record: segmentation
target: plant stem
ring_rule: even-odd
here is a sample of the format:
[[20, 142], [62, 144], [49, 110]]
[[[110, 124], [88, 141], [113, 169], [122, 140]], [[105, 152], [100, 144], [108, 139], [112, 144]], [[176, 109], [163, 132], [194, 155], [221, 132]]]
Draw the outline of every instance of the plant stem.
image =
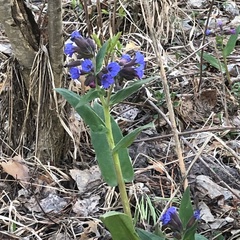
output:
[[[124, 213], [127, 214], [132, 220], [131, 210], [130, 212], [130, 207], [126, 190], [126, 188], [122, 173], [119, 157], [118, 153], [113, 153], [112, 155], [117, 178], [118, 185], [120, 193], [120, 196], [123, 207]], [[111, 150], [113, 150], [115, 146], [112, 130], [111, 122], [110, 109], [110, 108], [108, 104], [105, 100], [104, 97], [101, 97], [101, 101], [103, 105], [104, 115], [105, 119], [105, 123], [107, 130], [107, 137], [109, 146]]]
[[224, 56], [224, 54], [222, 54], [223, 56], [224, 64], [226, 70], [226, 74], [227, 80], [229, 84], [229, 87], [231, 87], [231, 79], [230, 74], [228, 70], [227, 58], [228, 57]]

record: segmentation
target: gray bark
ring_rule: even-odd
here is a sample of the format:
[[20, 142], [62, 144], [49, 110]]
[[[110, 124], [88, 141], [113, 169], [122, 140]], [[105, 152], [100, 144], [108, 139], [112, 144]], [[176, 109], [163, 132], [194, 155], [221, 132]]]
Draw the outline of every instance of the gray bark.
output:
[[56, 87], [61, 87], [62, 75], [63, 69], [63, 40], [62, 19], [62, 0], [49, 0], [48, 3], [48, 15], [49, 19], [48, 24], [49, 48], [50, 60], [53, 72], [54, 78], [54, 82]]
[[29, 76], [34, 58], [38, 49], [38, 28], [34, 20], [31, 16], [30, 12], [28, 12], [24, 6], [23, 1], [11, 0], [10, 1], [0, 0], [0, 22], [4, 25], [5, 31], [10, 41], [15, 55], [22, 68], [22, 73], [24, 77], [26, 86], [29, 87], [29, 78], [26, 76]]
[[[26, 90], [31, 97], [30, 106], [29, 108], [33, 109], [33, 114], [25, 116], [26, 113], [30, 114], [26, 109], [22, 110], [23, 118], [27, 118], [35, 125], [35, 129], [31, 129], [30, 133], [27, 125], [22, 127], [21, 135], [32, 134], [33, 140], [32, 146], [35, 145], [35, 155], [42, 161], [50, 161], [55, 164], [64, 158], [68, 149], [68, 137], [60, 122], [59, 117], [65, 109], [59, 109], [58, 102], [54, 93], [53, 86], [60, 87], [62, 80], [63, 58], [62, 14], [61, 0], [49, 0], [48, 20], [49, 24], [48, 28], [49, 34], [49, 53], [45, 47], [39, 46], [40, 38], [39, 30], [31, 12], [26, 6], [23, 0], [0, 0], [0, 21], [4, 26], [6, 34], [12, 46], [14, 54], [20, 66], [21, 74], [23, 77]], [[17, 122], [18, 117], [13, 124], [20, 126], [23, 122]], [[50, 68], [49, 63], [48, 53], [50, 58]]]

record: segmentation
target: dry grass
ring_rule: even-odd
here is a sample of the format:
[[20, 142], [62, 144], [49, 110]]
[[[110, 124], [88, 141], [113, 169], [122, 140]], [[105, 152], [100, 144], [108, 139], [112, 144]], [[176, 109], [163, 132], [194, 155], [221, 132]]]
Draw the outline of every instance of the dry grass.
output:
[[[146, 10], [144, 1], [113, 1], [109, 4], [98, 0], [85, 7], [77, 6], [73, 8], [70, 2], [65, 4], [63, 17], [65, 38], [74, 30], [79, 29], [83, 35], [96, 34], [104, 41], [118, 32], [122, 32], [121, 42], [123, 46], [123, 51], [130, 53], [134, 50], [141, 50], [146, 56], [146, 76], [157, 75], [159, 78], [123, 103], [127, 109], [137, 108], [139, 112], [135, 118], [131, 120], [124, 118], [121, 106], [115, 107], [113, 113], [117, 117], [123, 131], [131, 131], [135, 126], [155, 121], [156, 131], [142, 133], [130, 149], [136, 175], [134, 183], [128, 185], [129, 195], [133, 208], [141, 218], [137, 224], [148, 229], [154, 224], [153, 218], [143, 215], [151, 213], [138, 207], [148, 202], [148, 206], [156, 209], [156, 217], [171, 204], [171, 200], [178, 202], [182, 194], [180, 174], [169, 115], [163, 90], [162, 77], [159, 73], [159, 66], [150, 29], [154, 29], [154, 39], [160, 49], [159, 56], [163, 64], [175, 115], [176, 126], [183, 158], [186, 165], [186, 172], [197, 208], [200, 201], [208, 204], [215, 218], [223, 220], [229, 217], [234, 220], [234, 224], [221, 226], [216, 230], [210, 227], [202, 220], [199, 231], [207, 228], [206, 238], [213, 239], [216, 232], [222, 232], [227, 239], [238, 239], [239, 219], [239, 168], [240, 163], [239, 122], [239, 99], [225, 86], [222, 75], [204, 63], [208, 67], [203, 71], [201, 92], [197, 92], [200, 79], [198, 64], [202, 62], [198, 54], [202, 50], [215, 53], [214, 38], [207, 38], [203, 47], [203, 34], [208, 8], [200, 9], [193, 9], [183, 1], [169, 0], [162, 1], [152, 0], [149, 5], [151, 17]], [[28, 167], [30, 178], [25, 184], [1, 171], [0, 222], [0, 239], [111, 239], [99, 220], [101, 214], [111, 209], [120, 210], [118, 189], [108, 187], [103, 183], [80, 195], [75, 182], [68, 171], [73, 168], [83, 170], [95, 164], [94, 153], [91, 147], [88, 130], [72, 111], [68, 116], [60, 116], [62, 123], [72, 139], [69, 161], [63, 161], [61, 168], [43, 162], [36, 157], [37, 143], [37, 130], [32, 131], [31, 115], [37, 114], [37, 126], [41, 125], [41, 109], [34, 113], [29, 106], [30, 97], [25, 91], [17, 65], [13, 58], [1, 58], [0, 107], [0, 123], [2, 127], [0, 131], [0, 162], [7, 161], [14, 155], [22, 155], [24, 164]], [[32, 90], [31, 95], [36, 97], [35, 102], [52, 103], [56, 101], [54, 95], [46, 95], [50, 87], [45, 77], [51, 78], [51, 69], [44, 48], [40, 49], [32, 68]], [[225, 199], [221, 196], [217, 199], [212, 199], [196, 179], [199, 175], [210, 176], [218, 186], [223, 187], [232, 194], [232, 199]], [[90, 206], [93, 196], [100, 196], [99, 202], [88, 216], [84, 216], [74, 210], [78, 200], [89, 200]], [[42, 201], [48, 197], [51, 193], [58, 197], [65, 206], [55, 212], [46, 212], [41, 206]], [[234, 53], [233, 64], [239, 54], [238, 46]], [[68, 88], [81, 92], [72, 82]], [[82, 6], [87, 1], [81, 0]], [[146, 195], [151, 197], [147, 201]]]

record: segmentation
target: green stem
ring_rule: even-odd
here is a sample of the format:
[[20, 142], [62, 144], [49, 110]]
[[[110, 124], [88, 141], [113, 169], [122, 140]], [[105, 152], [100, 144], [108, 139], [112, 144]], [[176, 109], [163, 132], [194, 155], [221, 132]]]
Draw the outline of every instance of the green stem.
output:
[[[120, 193], [121, 200], [123, 207], [124, 213], [127, 214], [132, 220], [131, 210], [130, 212], [130, 207], [126, 190], [126, 188], [122, 173], [119, 157], [118, 153], [113, 153], [113, 158], [114, 166], [116, 173], [118, 185]], [[112, 130], [111, 122], [110, 109], [109, 105], [106, 102], [104, 98], [105, 97], [102, 97], [100, 98], [103, 105], [104, 115], [105, 119], [105, 123], [107, 130], [107, 137], [110, 149], [112, 150], [115, 146]]]

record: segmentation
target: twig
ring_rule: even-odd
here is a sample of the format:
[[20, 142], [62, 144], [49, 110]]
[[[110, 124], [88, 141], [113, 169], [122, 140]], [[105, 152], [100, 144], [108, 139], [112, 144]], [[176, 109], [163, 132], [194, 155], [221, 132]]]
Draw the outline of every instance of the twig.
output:
[[[218, 127], [214, 128], [200, 129], [189, 131], [181, 132], [177, 133], [181, 136], [193, 134], [205, 132], [218, 132], [230, 130], [239, 130], [240, 128], [238, 127], [227, 126], [225, 127]], [[173, 134], [166, 134], [168, 135], [157, 136], [149, 138], [144, 138], [136, 140], [133, 142], [135, 143], [139, 142], [154, 141], [166, 138], [173, 137]]]
[[87, 27], [89, 37], [90, 36], [91, 36], [93, 31], [89, 16], [88, 11], [88, 4], [87, 0], [83, 0], [83, 5], [85, 16]]
[[101, 41], [101, 44], [103, 44], [104, 37], [103, 36], [103, 25], [102, 12], [101, 7], [100, 0], [97, 0], [96, 3], [98, 16], [97, 17], [97, 30], [99, 34], [99, 37]]

